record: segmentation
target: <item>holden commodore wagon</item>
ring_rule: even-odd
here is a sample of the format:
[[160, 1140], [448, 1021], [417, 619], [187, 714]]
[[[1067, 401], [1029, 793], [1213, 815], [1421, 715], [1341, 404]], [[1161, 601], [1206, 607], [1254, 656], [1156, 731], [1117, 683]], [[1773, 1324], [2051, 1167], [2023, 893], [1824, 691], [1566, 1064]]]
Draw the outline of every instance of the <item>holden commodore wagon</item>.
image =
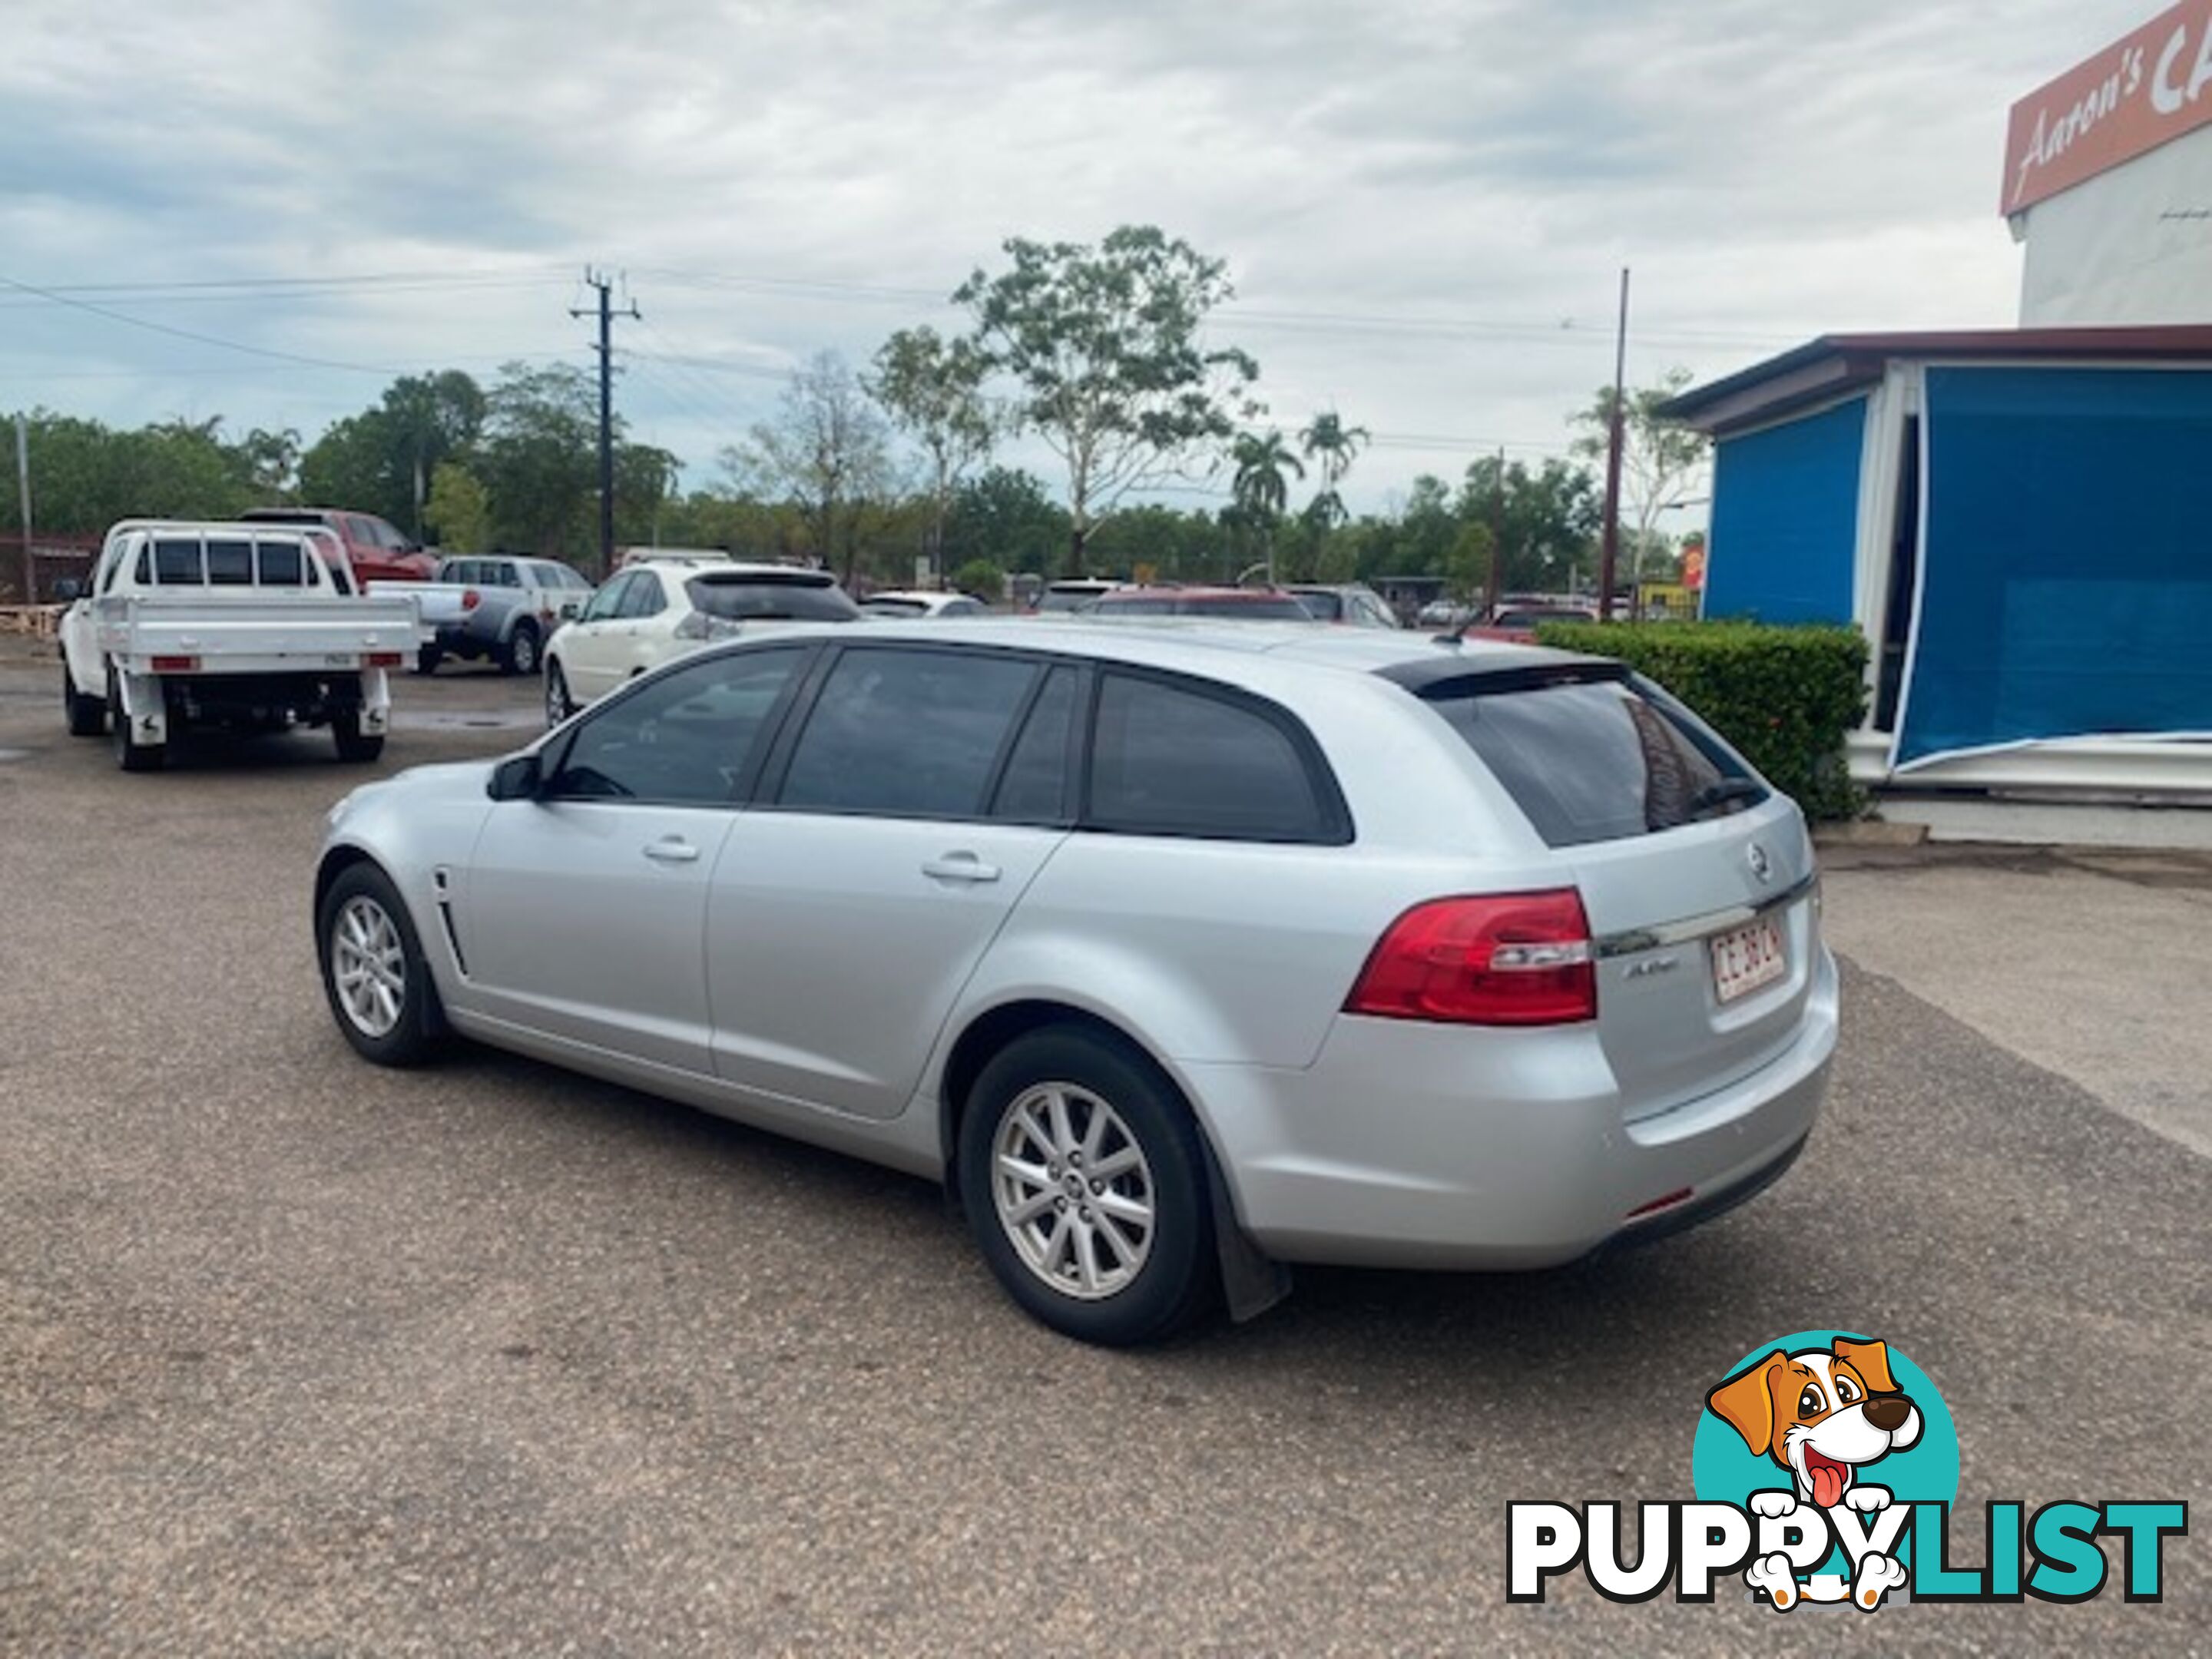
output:
[[1838, 976], [1820, 938], [1814, 858], [1800, 812], [1692, 714], [1616, 662], [1513, 646], [1304, 628], [944, 623], [793, 630], [704, 650], [638, 679], [504, 762], [422, 768], [356, 791], [335, 807], [313, 884], [314, 930], [330, 1005], [344, 1038], [374, 1062], [416, 1063], [451, 1034], [518, 1051], [948, 1183], [996, 1278], [1031, 1315], [1076, 1338], [1120, 1345], [1156, 1339], [1220, 1304], [1244, 1317], [1280, 1295], [1298, 1261], [1483, 1269], [1544, 1267], [1670, 1232], [1741, 1202], [1787, 1168], [1814, 1125], [1837, 1034]]

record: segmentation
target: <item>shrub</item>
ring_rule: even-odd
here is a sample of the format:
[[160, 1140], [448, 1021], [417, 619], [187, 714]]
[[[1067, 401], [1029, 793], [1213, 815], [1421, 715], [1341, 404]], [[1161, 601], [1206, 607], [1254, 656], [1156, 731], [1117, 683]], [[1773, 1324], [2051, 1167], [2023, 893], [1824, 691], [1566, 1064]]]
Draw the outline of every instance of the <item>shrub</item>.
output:
[[977, 558], [962, 564], [952, 574], [951, 584], [956, 589], [995, 603], [1002, 597], [1005, 585], [1004, 573], [989, 560]]
[[1860, 810], [1859, 794], [1849, 781], [1844, 744], [1865, 714], [1867, 641], [1856, 628], [1827, 626], [1784, 627], [1733, 622], [1651, 623], [1546, 623], [1538, 627], [1540, 644], [1618, 659], [1661, 684], [1706, 720], [1772, 783], [1796, 799], [1810, 818], [1849, 817]]

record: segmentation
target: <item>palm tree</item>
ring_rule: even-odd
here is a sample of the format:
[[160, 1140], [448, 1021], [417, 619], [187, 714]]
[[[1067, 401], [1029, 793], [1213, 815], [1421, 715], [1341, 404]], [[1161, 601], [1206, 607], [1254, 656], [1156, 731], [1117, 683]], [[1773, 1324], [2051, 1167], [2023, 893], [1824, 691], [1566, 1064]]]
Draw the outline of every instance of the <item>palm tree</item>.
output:
[[1360, 448], [1372, 438], [1364, 427], [1347, 427], [1335, 410], [1317, 413], [1298, 435], [1304, 454], [1318, 462], [1321, 474], [1320, 487], [1307, 513], [1325, 528], [1342, 521], [1346, 515], [1338, 488]]
[[1286, 507], [1288, 492], [1286, 472], [1303, 478], [1306, 471], [1279, 430], [1272, 429], [1263, 436], [1250, 433], [1238, 434], [1231, 447], [1231, 458], [1235, 468], [1231, 495], [1246, 519], [1261, 530], [1266, 550], [1268, 580], [1273, 586], [1275, 577], [1273, 533]]

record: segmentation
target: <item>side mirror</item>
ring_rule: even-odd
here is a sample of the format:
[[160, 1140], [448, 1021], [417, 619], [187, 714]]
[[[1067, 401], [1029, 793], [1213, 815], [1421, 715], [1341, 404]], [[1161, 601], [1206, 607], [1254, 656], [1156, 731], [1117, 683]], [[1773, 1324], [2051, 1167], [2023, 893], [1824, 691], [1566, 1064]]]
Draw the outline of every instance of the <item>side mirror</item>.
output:
[[53, 583], [51, 590], [55, 602], [64, 604], [73, 603], [84, 596], [87, 586], [83, 580], [74, 577], [64, 577], [58, 580]]
[[495, 801], [536, 799], [542, 782], [540, 759], [535, 752], [510, 757], [495, 766], [487, 783], [487, 795]]

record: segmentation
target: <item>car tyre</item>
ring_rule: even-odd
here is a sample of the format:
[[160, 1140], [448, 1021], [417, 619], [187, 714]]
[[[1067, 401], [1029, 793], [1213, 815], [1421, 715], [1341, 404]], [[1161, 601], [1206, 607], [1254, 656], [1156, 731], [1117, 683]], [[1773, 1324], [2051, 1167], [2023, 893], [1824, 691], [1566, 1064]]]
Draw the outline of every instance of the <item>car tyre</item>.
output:
[[504, 672], [511, 675], [529, 675], [536, 673], [540, 663], [539, 639], [536, 628], [528, 623], [518, 625], [504, 650], [501, 665]]
[[337, 757], [343, 763], [372, 763], [380, 757], [386, 743], [383, 733], [366, 733], [362, 731], [361, 713], [356, 709], [340, 712], [332, 716], [331, 725]]
[[1159, 1341], [1186, 1328], [1208, 1310], [1218, 1291], [1204, 1149], [1188, 1106], [1151, 1063], [1126, 1046], [1071, 1027], [1049, 1027], [1016, 1039], [986, 1065], [965, 1102], [957, 1150], [960, 1192], [983, 1256], [1004, 1289], [1034, 1318], [1067, 1336], [1103, 1346], [1128, 1346]]
[[319, 958], [327, 1000], [342, 1034], [362, 1056], [379, 1065], [404, 1068], [425, 1061], [441, 1045], [445, 1030], [442, 1009], [411, 919], [392, 880], [375, 864], [355, 863], [337, 875], [323, 898], [317, 918]]
[[144, 744], [135, 742], [131, 728], [132, 723], [125, 709], [117, 675], [111, 668], [107, 680], [108, 694], [106, 703], [112, 714], [110, 723], [114, 752], [119, 768], [127, 772], [149, 772], [161, 769], [166, 763], [166, 743]]
[[418, 647], [413, 671], [419, 676], [433, 676], [442, 661], [444, 655], [442, 649], [435, 646], [428, 645]]
[[107, 703], [101, 698], [85, 696], [77, 690], [70, 670], [64, 666], [64, 702], [67, 728], [70, 735], [82, 738], [96, 738], [106, 733]]
[[552, 660], [547, 666], [545, 676], [545, 712], [548, 730], [562, 724], [575, 712], [576, 706], [571, 698], [562, 665], [558, 660]]

